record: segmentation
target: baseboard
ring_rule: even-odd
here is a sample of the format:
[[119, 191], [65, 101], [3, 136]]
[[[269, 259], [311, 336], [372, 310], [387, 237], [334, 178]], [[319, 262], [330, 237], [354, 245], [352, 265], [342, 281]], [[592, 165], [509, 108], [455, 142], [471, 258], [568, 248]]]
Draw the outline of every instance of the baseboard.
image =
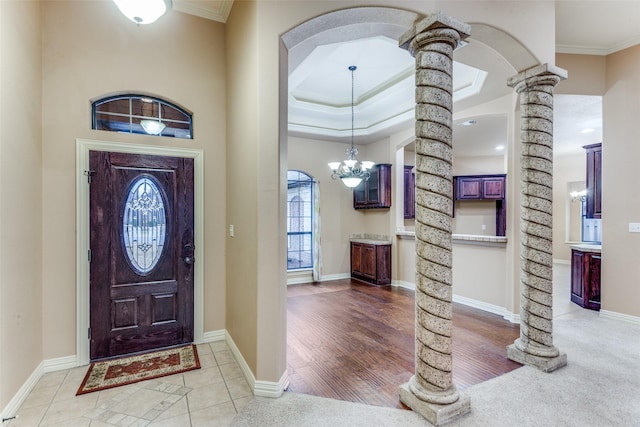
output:
[[289, 384], [288, 374], [286, 370], [279, 382], [259, 381], [257, 380], [245, 360], [228, 331], [226, 331], [226, 341], [253, 393], [256, 396], [275, 398], [280, 397]]
[[415, 290], [415, 284], [411, 282], [409, 282], [398, 280], [394, 280], [391, 285], [393, 286], [416, 291]]
[[502, 316], [506, 320], [510, 321], [512, 323], [519, 323], [520, 319], [519, 318], [520, 316], [513, 313], [507, 310], [506, 308], [481, 301], [465, 297], [459, 295], [453, 294], [453, 302], [461, 304], [484, 311]]
[[2, 420], [13, 417], [22, 404], [28, 396], [44, 373], [44, 360], [36, 368], [7, 405], [2, 411], [1, 416]]
[[44, 360], [42, 363], [43, 365], [43, 373], [55, 372], [56, 371], [71, 369], [79, 366], [76, 355], [68, 356], [57, 358]]
[[599, 316], [605, 318], [617, 320], [638, 325], [640, 325], [640, 317], [633, 316], [625, 314], [601, 309], [599, 312]]
[[[226, 339], [226, 332], [225, 328], [220, 330], [214, 331], [204, 332], [203, 335], [202, 343], [207, 343], [211, 342], [222, 341]], [[195, 343], [198, 344], [202, 344], [200, 343]]]
[[[287, 286], [291, 285], [314, 282], [312, 276], [299, 276], [297, 277], [291, 277], [287, 278]], [[342, 274], [325, 275], [320, 277], [320, 279], [316, 282], [321, 282], [335, 280], [348, 279], [351, 277], [349, 273], [340, 273]]]
[[351, 277], [350, 273], [339, 273], [341, 274], [324, 275], [320, 277], [319, 281], [326, 281], [337, 280], [348, 279]]
[[278, 382], [256, 381], [254, 391], [254, 395], [262, 397], [277, 398], [281, 396], [284, 391], [289, 387], [289, 383], [288, 372], [285, 370], [284, 374]]

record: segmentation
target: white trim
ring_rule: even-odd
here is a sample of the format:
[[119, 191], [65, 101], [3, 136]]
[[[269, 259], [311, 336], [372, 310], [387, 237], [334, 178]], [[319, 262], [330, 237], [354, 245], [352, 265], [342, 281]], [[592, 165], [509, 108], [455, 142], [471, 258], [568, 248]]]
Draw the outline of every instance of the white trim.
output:
[[42, 362], [43, 366], [43, 373], [46, 373], [58, 371], [70, 369], [81, 365], [77, 364], [77, 359], [75, 355], [70, 355], [72, 356], [68, 356], [45, 360]]
[[289, 382], [288, 373], [285, 369], [285, 371], [281, 378], [278, 382], [256, 381], [254, 392], [254, 396], [266, 397], [271, 398], [277, 398], [281, 397], [284, 391], [289, 387]]
[[553, 261], [551, 261], [555, 264], [568, 265], [572, 264], [570, 260], [558, 259], [553, 259]]
[[41, 362], [32, 373], [14, 396], [9, 402], [6, 407], [2, 410], [1, 417], [2, 420], [13, 417], [22, 404], [26, 399], [44, 373], [44, 362]]
[[229, 333], [225, 329], [226, 342], [237, 362], [254, 395], [264, 397], [277, 398], [281, 396], [284, 391], [289, 385], [288, 373], [286, 369], [279, 382], [257, 381], [254, 375]]
[[395, 280], [393, 281], [392, 282], [392, 286], [398, 287], [415, 291], [415, 284], [411, 282], [403, 281], [399, 280]]
[[[84, 171], [89, 169], [89, 151], [104, 151], [178, 157], [194, 158], [194, 244], [197, 249], [197, 258], [204, 261], [204, 155], [203, 150], [189, 148], [161, 147], [114, 142], [109, 142], [81, 139], [76, 139], [76, 290], [76, 362], [78, 367], [89, 363], [89, 342], [88, 338], [89, 320], [89, 264], [87, 260], [89, 248], [89, 188]], [[204, 291], [203, 276], [203, 262], [194, 262], [194, 339], [196, 343], [203, 342], [204, 315], [203, 300]]]
[[220, 341], [224, 341], [226, 337], [226, 331], [225, 329], [221, 329], [221, 330], [205, 332], [203, 335], [202, 340], [201, 342], [198, 342], [198, 344], [202, 343], [206, 343]]
[[256, 379], [253, 373], [248, 365], [245, 360], [230, 334], [225, 329], [225, 340], [237, 362], [253, 393], [255, 388]]
[[599, 315], [601, 317], [631, 323], [636, 325], [640, 325], [640, 317], [625, 314], [606, 310], [600, 310]]
[[520, 322], [514, 322], [515, 316], [512, 312], [509, 312], [506, 308], [488, 303], [459, 295], [453, 294], [452, 301], [458, 303], [474, 308], [484, 311], [502, 316], [504, 319], [514, 323], [518, 323]]
[[335, 280], [348, 279], [351, 277], [350, 273], [339, 273], [341, 274], [325, 275], [321, 276], [319, 280], [320, 282], [329, 281]]

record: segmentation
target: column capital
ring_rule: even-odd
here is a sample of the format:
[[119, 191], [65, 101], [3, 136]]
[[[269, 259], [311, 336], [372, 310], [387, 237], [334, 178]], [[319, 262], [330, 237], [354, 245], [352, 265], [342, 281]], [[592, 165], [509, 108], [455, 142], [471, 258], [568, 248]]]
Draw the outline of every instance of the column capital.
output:
[[515, 89], [519, 93], [524, 91], [528, 88], [534, 87], [542, 84], [554, 86], [562, 80], [566, 79], [568, 75], [567, 71], [561, 68], [545, 63], [526, 69], [507, 79], [507, 85]]
[[438, 11], [416, 22], [411, 29], [401, 36], [399, 42], [399, 46], [404, 49], [409, 50], [411, 43], [419, 34], [435, 30], [452, 30], [456, 32], [459, 38], [458, 41], [466, 39], [471, 34], [471, 29], [470, 25], [449, 16], [442, 12]]

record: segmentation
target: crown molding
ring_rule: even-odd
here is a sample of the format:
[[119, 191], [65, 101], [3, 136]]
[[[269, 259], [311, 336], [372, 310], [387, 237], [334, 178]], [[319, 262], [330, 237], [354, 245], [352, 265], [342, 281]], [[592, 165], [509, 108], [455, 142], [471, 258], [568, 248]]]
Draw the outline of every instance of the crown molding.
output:
[[173, 0], [173, 9], [177, 11], [193, 15], [223, 23], [225, 24], [233, 4], [233, 0], [206, 1]]

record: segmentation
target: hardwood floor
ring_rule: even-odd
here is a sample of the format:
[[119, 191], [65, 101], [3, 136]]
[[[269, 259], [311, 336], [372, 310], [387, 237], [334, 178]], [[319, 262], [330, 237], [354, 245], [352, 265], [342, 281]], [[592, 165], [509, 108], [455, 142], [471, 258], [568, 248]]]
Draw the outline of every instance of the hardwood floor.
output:
[[[291, 391], [373, 405], [406, 408], [398, 399], [398, 387], [412, 376], [414, 371], [414, 292], [401, 288], [372, 286], [355, 280], [345, 279], [315, 284], [292, 285], [288, 287], [287, 325], [288, 329], [287, 362]], [[454, 303], [453, 356], [453, 379], [459, 390], [487, 380], [522, 366], [506, 358], [506, 347], [519, 336], [519, 327], [495, 315]]]

